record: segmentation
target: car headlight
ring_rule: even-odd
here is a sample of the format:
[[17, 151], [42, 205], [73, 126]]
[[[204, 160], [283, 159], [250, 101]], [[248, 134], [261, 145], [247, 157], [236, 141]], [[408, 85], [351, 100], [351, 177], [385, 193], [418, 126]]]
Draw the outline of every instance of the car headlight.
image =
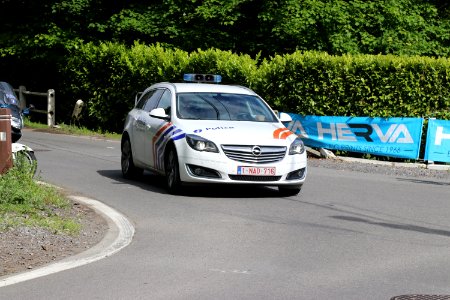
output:
[[292, 143], [290, 146], [289, 151], [289, 155], [301, 154], [304, 153], [305, 149], [304, 143], [303, 142], [300, 138], [296, 138]]
[[212, 142], [199, 136], [191, 134], [187, 134], [189, 135], [186, 135], [186, 140], [189, 146], [195, 150], [200, 151], [213, 152], [217, 153], [219, 152], [217, 146]]
[[13, 117], [11, 117], [11, 126], [18, 129], [22, 129], [23, 125], [22, 120], [21, 118]]

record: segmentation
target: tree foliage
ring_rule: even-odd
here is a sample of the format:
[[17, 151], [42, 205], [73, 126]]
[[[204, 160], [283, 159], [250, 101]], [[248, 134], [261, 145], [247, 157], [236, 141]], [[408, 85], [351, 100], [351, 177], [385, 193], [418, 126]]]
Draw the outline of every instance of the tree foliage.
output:
[[[402, 0], [366, 1], [362, 0], [346, 1], [342, 0], [328, 1], [306, 0], [301, 1], [293, 0], [284, 0], [281, 4], [273, 2], [271, 8], [267, 10], [266, 27], [272, 28], [274, 40], [284, 46], [288, 53], [297, 49], [304, 50], [315, 50], [324, 51], [331, 54], [343, 54], [348, 53], [414, 55], [439, 56], [447, 56], [449, 52], [449, 20], [441, 17], [436, 6], [426, 1]], [[276, 46], [272, 46], [275, 51], [280, 52]]]
[[29, 53], [43, 55], [47, 52], [34, 49], [75, 48], [80, 42], [113, 41], [131, 45], [137, 40], [150, 44], [156, 43], [189, 51], [200, 49], [215, 48], [253, 55], [261, 53], [265, 56], [284, 53], [291, 53], [296, 50], [315, 50], [335, 54], [353, 53], [440, 56], [448, 56], [450, 47], [450, 9], [447, 1], [405, 0], [284, 0], [280, 1], [266, 0], [158, 0], [154, 1], [132, 0], [45, 0], [41, 1], [23, 0], [2, 0], [2, 8], [10, 13], [2, 15], [3, 26], [0, 36], [0, 53], [4, 55]]

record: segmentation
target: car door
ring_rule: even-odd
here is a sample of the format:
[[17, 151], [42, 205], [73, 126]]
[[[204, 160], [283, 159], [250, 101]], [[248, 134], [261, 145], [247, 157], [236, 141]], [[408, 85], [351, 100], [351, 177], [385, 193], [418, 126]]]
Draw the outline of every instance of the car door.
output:
[[155, 108], [164, 90], [160, 89], [153, 89], [144, 93], [137, 105], [142, 107], [138, 109], [137, 108], [133, 128], [133, 158], [140, 163], [148, 167], [153, 165], [152, 157], [147, 154], [147, 148], [152, 139], [151, 133], [152, 119], [148, 113], [154, 108]]

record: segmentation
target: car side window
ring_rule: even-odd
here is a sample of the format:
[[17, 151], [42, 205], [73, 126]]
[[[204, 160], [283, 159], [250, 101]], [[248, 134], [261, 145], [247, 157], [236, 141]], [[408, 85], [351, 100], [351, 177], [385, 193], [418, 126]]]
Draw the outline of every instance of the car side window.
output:
[[146, 102], [143, 108], [145, 111], [150, 112], [152, 109], [156, 108], [157, 103], [158, 103], [161, 96], [164, 91], [163, 89], [156, 89], [152, 94], [148, 100]]
[[163, 93], [157, 106], [157, 108], [162, 108], [165, 110], [166, 114], [170, 115], [171, 105], [171, 98], [172, 96], [170, 91], [166, 89]]
[[156, 90], [150, 90], [141, 96], [141, 97], [137, 103], [135, 107], [135, 108], [139, 109], [143, 109], [143, 108], [147, 101], [155, 91]]

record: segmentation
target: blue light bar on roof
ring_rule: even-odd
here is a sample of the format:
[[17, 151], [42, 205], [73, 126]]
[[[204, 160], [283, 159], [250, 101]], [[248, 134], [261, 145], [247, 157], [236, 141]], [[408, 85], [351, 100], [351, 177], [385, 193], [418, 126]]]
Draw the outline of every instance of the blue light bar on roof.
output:
[[188, 82], [213, 83], [220, 83], [222, 79], [221, 75], [205, 74], [184, 74], [183, 79], [184, 81]]

